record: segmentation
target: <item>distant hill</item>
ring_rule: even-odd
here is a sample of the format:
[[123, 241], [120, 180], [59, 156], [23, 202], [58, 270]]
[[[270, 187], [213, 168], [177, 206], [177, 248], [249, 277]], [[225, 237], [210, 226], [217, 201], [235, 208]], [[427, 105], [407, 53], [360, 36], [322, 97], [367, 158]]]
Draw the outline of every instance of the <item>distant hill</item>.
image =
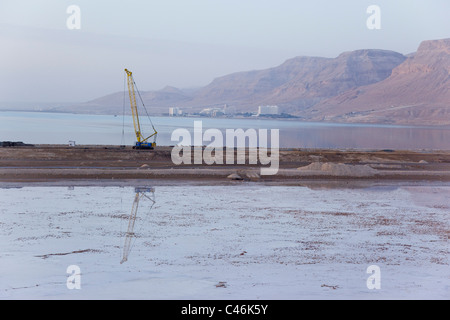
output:
[[389, 77], [382, 81], [373, 84], [352, 89], [335, 97], [322, 101], [303, 114], [312, 120], [324, 120], [354, 122], [376, 122], [433, 125], [441, 125], [450, 124], [450, 39], [443, 40], [427, 41], [422, 42], [417, 52], [394, 69]]
[[[82, 104], [60, 108], [53, 108], [54, 111], [72, 112], [76, 113], [99, 114], [122, 114], [125, 107], [125, 114], [131, 114], [128, 92], [118, 92], [116, 93], [110, 94]], [[168, 113], [168, 107], [177, 106], [192, 99], [191, 97], [180, 90], [176, 88], [167, 86], [163, 89], [158, 91], [141, 91], [140, 93], [145, 105], [152, 114], [157, 114]]]
[[[288, 60], [279, 66], [268, 69], [235, 73], [217, 78], [208, 85], [199, 89], [186, 91], [169, 86], [161, 90], [141, 92], [145, 105], [150, 108], [152, 114], [168, 113], [168, 107], [179, 107], [188, 112], [198, 111], [207, 107], [228, 105], [238, 112], [255, 112], [259, 105], [277, 104], [283, 112], [301, 116], [304, 120], [323, 121], [427, 124], [450, 124], [449, 104], [450, 39], [423, 41], [417, 52], [406, 55], [391, 51], [371, 49], [346, 52], [335, 58], [311, 57], [298, 57]], [[75, 106], [58, 110], [88, 113], [104, 113], [115, 114], [122, 113], [124, 102], [124, 92], [109, 95]], [[128, 113], [128, 100], [125, 101]]]
[[322, 100], [336, 95], [354, 87], [378, 82], [388, 77], [393, 69], [407, 58], [402, 55], [391, 51], [375, 50], [361, 50], [344, 53], [336, 58], [304, 57], [297, 57], [289, 60], [277, 67], [265, 70], [236, 73], [215, 79], [212, 83], [198, 91], [197, 91], [193, 99], [186, 104], [191, 107], [224, 104], [237, 106], [242, 111], [255, 111], [258, 105], [271, 104], [278, 104], [286, 113], [295, 113]]

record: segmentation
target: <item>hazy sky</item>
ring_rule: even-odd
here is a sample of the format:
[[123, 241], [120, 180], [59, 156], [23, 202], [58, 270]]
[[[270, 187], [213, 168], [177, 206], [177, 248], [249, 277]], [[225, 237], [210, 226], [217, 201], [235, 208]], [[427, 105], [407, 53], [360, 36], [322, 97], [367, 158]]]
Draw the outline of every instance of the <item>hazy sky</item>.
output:
[[[184, 88], [206, 85], [217, 77], [234, 72], [274, 67], [295, 56], [304, 55], [334, 57], [345, 51], [369, 48], [392, 50], [406, 54], [416, 50], [422, 40], [450, 38], [450, 0], [307, 0], [166, 0], [162, 1], [50, 0], [0, 0], [0, 102], [83, 102], [107, 94], [123, 90], [124, 68], [132, 70], [140, 90], [158, 90], [168, 85]], [[381, 30], [369, 30], [365, 22], [372, 15], [366, 12], [369, 5], [377, 5], [380, 9]], [[71, 14], [66, 11], [71, 4], [80, 7], [80, 29], [69, 29], [66, 23]]]

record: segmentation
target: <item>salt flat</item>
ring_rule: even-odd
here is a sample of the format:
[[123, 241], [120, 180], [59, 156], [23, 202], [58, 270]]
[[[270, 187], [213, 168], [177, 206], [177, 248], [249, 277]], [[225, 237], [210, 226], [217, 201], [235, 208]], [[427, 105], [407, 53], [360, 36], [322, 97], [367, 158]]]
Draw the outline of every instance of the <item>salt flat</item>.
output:
[[[311, 188], [300, 186], [266, 186], [245, 181], [238, 185], [213, 186], [185, 185], [153, 185], [155, 191], [145, 193], [140, 199], [134, 226], [128, 229], [136, 191], [134, 187], [30, 186], [0, 189], [0, 299], [448, 299], [450, 295], [448, 236], [450, 228], [450, 184], [444, 183], [397, 185], [387, 183], [381, 186], [361, 188], [328, 188], [326, 184]], [[370, 290], [367, 286], [367, 268], [372, 265], [379, 265], [381, 289]], [[68, 290], [67, 281], [71, 275], [66, 268], [72, 265], [80, 267], [80, 289]], [[121, 263], [126, 251], [127, 261]], [[127, 251], [127, 237], [131, 245]]]

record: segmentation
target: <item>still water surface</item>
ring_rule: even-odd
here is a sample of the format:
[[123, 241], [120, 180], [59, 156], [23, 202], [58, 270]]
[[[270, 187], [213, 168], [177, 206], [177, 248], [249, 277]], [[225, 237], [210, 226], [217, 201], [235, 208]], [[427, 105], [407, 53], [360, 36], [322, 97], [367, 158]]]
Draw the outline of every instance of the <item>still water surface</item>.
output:
[[[365, 299], [402, 298], [448, 299], [450, 285], [448, 275], [449, 186], [436, 184], [390, 185], [368, 188], [349, 188], [331, 189], [323, 185], [317, 188], [249, 184], [234, 186], [148, 186], [144, 188], [122, 187], [42, 187], [2, 188], [0, 183], [0, 299], [104, 299], [254, 299], [361, 298]], [[375, 293], [367, 288], [367, 267], [375, 264], [381, 268], [382, 288]], [[67, 267], [73, 265], [81, 267], [81, 290], [67, 290]], [[226, 287], [216, 287], [219, 282], [226, 282]], [[332, 290], [323, 284], [336, 286]]]
[[[408, 149], [412, 150], [431, 149], [450, 150], [450, 127], [428, 127], [385, 125], [316, 123], [296, 121], [248, 119], [178, 118], [168, 117], [153, 117], [152, 120], [158, 132], [157, 145], [174, 145], [179, 141], [171, 141], [172, 132], [179, 128], [186, 128], [193, 134], [194, 121], [202, 121], [203, 127], [203, 132], [209, 128], [217, 128], [224, 133], [226, 129], [280, 129], [280, 148], [343, 148], [366, 149]], [[79, 144], [134, 145], [135, 138], [131, 116], [69, 114], [32, 112], [0, 112], [0, 141], [22, 141], [26, 143], [41, 144], [65, 144], [72, 140]], [[141, 131], [150, 135], [152, 131], [149, 123], [143, 122]], [[205, 146], [210, 143], [204, 142]]]

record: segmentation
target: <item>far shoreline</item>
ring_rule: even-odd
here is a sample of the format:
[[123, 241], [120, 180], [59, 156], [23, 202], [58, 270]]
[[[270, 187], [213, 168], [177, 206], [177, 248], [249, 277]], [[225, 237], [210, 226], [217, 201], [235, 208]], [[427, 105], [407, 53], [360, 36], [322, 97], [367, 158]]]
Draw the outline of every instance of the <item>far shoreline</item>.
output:
[[[248, 117], [240, 116], [242, 117], [218, 117], [184, 116], [173, 117], [168, 115], [152, 115], [152, 118], [172, 118], [179, 119], [181, 118], [199, 120], [241, 120], [264, 121], [298, 122], [308, 124], [319, 124], [333, 126], [345, 126], [364, 127], [408, 128], [439, 129], [449, 129], [449, 125], [438, 125], [428, 124], [424, 125], [412, 124], [404, 124], [372, 122], [344, 122], [330, 121], [322, 120], [324, 121], [311, 120], [300, 118], [288, 118]], [[77, 113], [70, 111], [39, 110], [25, 109], [19, 110], [11, 109], [0, 109], [0, 112], [14, 112], [27, 113], [50, 114], [73, 115], [96, 116], [102, 116], [123, 117], [123, 114], [105, 113]], [[132, 115], [127, 113], [125, 116], [129, 117]]]

